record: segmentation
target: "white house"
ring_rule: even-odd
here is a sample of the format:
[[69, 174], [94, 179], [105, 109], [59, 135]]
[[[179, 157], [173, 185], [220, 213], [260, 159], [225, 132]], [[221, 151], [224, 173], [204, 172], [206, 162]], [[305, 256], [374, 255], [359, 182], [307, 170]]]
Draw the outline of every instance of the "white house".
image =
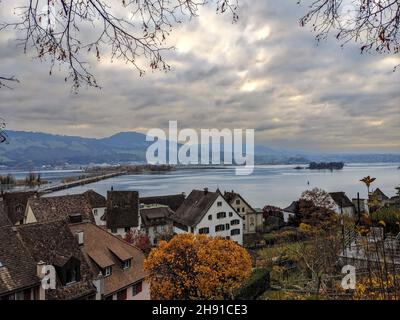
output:
[[355, 209], [354, 205], [350, 199], [346, 196], [345, 192], [331, 192], [333, 193], [329, 193], [334, 208], [332, 209], [338, 214], [342, 214], [346, 215], [350, 217], [354, 217], [355, 215]]
[[255, 233], [259, 231], [259, 233], [263, 231], [264, 220], [262, 211], [257, 211], [251, 207], [251, 206], [240, 194], [236, 193], [232, 190], [231, 192], [224, 192], [224, 197], [229, 204], [238, 212], [241, 217], [243, 217], [244, 223], [243, 228], [245, 234]]
[[93, 216], [95, 220], [96, 225], [100, 226], [104, 226], [106, 225], [106, 221], [105, 216], [107, 204], [106, 198], [93, 190], [89, 190], [83, 193], [83, 195], [85, 195], [88, 200], [91, 207]]
[[226, 239], [230, 239], [243, 246], [243, 218], [237, 212], [225, 199], [219, 190], [211, 192], [206, 188], [203, 190], [193, 190], [178, 209], [173, 217], [174, 221], [174, 232], [177, 233], [189, 232], [197, 234], [203, 234], [214, 237], [218, 236]]

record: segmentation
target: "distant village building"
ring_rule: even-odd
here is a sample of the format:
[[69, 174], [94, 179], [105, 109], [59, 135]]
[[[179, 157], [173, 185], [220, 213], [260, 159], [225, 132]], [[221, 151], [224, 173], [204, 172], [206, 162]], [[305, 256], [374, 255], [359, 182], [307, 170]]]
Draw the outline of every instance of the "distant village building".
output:
[[243, 246], [243, 218], [237, 212], [225, 199], [219, 190], [211, 192], [206, 188], [203, 190], [193, 190], [176, 212], [174, 216], [174, 233], [180, 233], [189, 232], [197, 234], [204, 234], [210, 236], [217, 236], [235, 241]]
[[260, 232], [262, 232], [263, 228], [263, 211], [257, 211], [251, 207], [251, 206], [240, 194], [236, 193], [232, 190], [231, 192], [224, 192], [224, 197], [226, 201], [230, 204], [243, 219], [244, 221], [243, 229], [245, 234]]
[[128, 232], [140, 230], [139, 207], [139, 197], [137, 191], [112, 191], [107, 191], [107, 206], [105, 215], [106, 225], [107, 230], [113, 234], [118, 236], [125, 237]]
[[167, 206], [154, 204], [156, 205], [149, 205], [145, 206], [140, 209], [141, 225], [141, 231], [145, 233], [149, 238], [152, 245], [157, 245], [160, 240], [168, 240], [173, 237], [174, 233], [174, 222], [173, 215], [176, 213]]
[[102, 228], [93, 224], [86, 222], [68, 225], [71, 231], [79, 241], [80, 248], [94, 275], [98, 275], [95, 281], [97, 287], [98, 299], [113, 300], [150, 300], [150, 290], [149, 283], [145, 281], [145, 274], [143, 269], [143, 265], [145, 257], [142, 251], [119, 238], [109, 233]]
[[377, 201], [382, 202], [390, 199], [389, 198], [389, 197], [382, 192], [378, 187], [377, 189], [375, 189], [372, 193], [372, 195]]
[[354, 217], [355, 213], [355, 209], [354, 205], [346, 195], [345, 192], [333, 192], [328, 194], [330, 195], [334, 208], [332, 209], [338, 214], [342, 214], [346, 215], [350, 217]]

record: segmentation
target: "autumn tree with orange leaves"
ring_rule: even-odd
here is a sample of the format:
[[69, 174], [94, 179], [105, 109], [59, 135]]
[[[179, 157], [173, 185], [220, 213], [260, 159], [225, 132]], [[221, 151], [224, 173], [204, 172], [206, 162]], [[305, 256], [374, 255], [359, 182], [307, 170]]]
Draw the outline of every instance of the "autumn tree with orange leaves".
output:
[[247, 251], [233, 241], [220, 238], [213, 238], [203, 235], [181, 234], [176, 236], [169, 242], [161, 241], [158, 248], [152, 250], [145, 262], [145, 269], [149, 275], [148, 280], [151, 286], [151, 298], [157, 300], [167, 300], [228, 299], [232, 297], [234, 291], [240, 287], [250, 276], [252, 267], [251, 258]]

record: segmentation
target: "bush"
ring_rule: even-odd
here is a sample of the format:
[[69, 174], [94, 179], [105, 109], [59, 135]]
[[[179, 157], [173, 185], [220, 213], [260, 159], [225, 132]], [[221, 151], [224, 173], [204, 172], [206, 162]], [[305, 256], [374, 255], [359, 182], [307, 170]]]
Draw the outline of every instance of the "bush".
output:
[[243, 286], [239, 289], [235, 295], [235, 299], [242, 300], [253, 300], [257, 298], [261, 295], [267, 290], [269, 289], [270, 285], [270, 274], [269, 270], [265, 269], [255, 269], [252, 274], [249, 280], [247, 280]]
[[266, 233], [268, 234], [264, 234], [263, 237], [266, 243], [266, 245], [273, 245], [275, 244], [277, 240], [277, 236], [275, 234], [271, 233]]
[[382, 221], [385, 223], [385, 231], [390, 232], [396, 234], [399, 232], [400, 222], [400, 208], [399, 208], [395, 206], [391, 206], [387, 207], [383, 207], [376, 211], [371, 214], [372, 221], [376, 224]]

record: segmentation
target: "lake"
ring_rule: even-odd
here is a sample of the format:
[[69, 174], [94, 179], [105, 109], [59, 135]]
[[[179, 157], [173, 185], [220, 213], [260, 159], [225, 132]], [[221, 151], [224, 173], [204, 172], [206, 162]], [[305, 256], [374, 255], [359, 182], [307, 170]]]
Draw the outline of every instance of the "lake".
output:
[[[345, 191], [350, 198], [356, 197], [358, 191], [363, 199], [367, 194], [367, 188], [359, 180], [365, 176], [370, 175], [378, 179], [372, 185], [373, 189], [378, 187], [389, 196], [393, 196], [395, 192], [395, 187], [400, 185], [400, 175], [399, 164], [346, 164], [343, 170], [336, 171], [322, 170], [315, 171], [294, 169], [295, 165], [269, 165], [257, 166], [251, 176], [236, 176], [233, 168], [209, 169], [195, 169], [179, 170], [161, 173], [129, 175], [121, 176], [87, 185], [57, 192], [50, 195], [81, 193], [91, 188], [103, 195], [112, 187], [116, 190], [138, 190], [141, 196], [174, 194], [184, 192], [188, 194], [192, 189], [202, 189], [207, 187], [211, 190], [218, 188], [222, 191], [229, 191], [233, 190], [240, 193], [255, 207], [262, 207], [267, 204], [283, 207], [288, 206], [293, 200], [297, 200], [303, 191], [311, 188], [318, 187], [330, 192], [339, 191]], [[41, 174], [44, 180], [49, 174], [54, 182], [57, 175], [65, 176], [65, 172], [48, 171]]]

